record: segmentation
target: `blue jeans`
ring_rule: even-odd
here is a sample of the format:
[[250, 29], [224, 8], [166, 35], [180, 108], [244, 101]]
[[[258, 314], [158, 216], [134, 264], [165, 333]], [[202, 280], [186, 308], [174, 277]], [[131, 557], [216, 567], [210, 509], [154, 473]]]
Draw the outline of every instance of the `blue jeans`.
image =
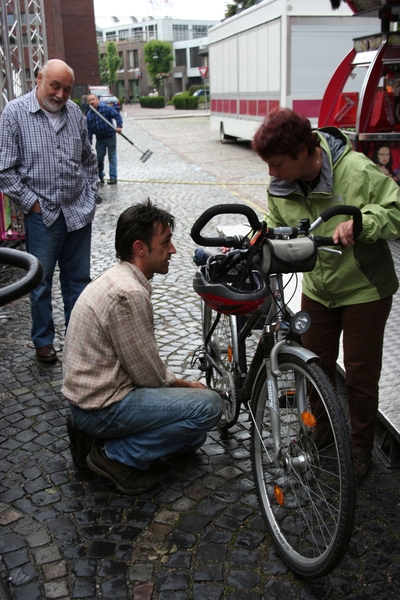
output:
[[24, 218], [26, 245], [27, 251], [37, 257], [42, 264], [44, 272], [43, 280], [30, 295], [31, 301], [32, 325], [32, 341], [37, 349], [53, 343], [55, 332], [52, 309], [52, 284], [55, 267], [58, 261], [60, 272], [60, 282], [64, 305], [65, 323], [67, 327], [73, 306], [82, 291], [90, 281], [91, 224], [72, 232], [68, 232], [64, 217], [62, 213], [51, 227], [46, 227], [43, 222], [41, 213], [29, 212]]
[[99, 176], [100, 178], [104, 178], [105, 174], [104, 169], [104, 162], [107, 151], [108, 151], [109, 168], [110, 174], [110, 179], [117, 179], [117, 147], [116, 134], [108, 138], [100, 139], [96, 139], [96, 149], [98, 162]]
[[122, 400], [102, 409], [86, 410], [70, 405], [71, 412], [77, 426], [93, 437], [106, 440], [105, 449], [108, 457], [141, 470], [146, 470], [154, 460], [175, 453], [194, 451], [203, 445], [207, 436], [207, 431], [216, 425], [222, 413], [222, 400], [216, 392], [207, 389], [164, 387], [160, 388], [138, 388], [126, 395]]

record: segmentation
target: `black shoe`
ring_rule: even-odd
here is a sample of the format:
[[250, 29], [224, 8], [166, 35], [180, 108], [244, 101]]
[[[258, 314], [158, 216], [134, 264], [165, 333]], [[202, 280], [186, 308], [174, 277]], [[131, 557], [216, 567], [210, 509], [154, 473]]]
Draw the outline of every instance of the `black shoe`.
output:
[[106, 477], [114, 483], [118, 490], [128, 495], [137, 495], [145, 492], [155, 487], [157, 483], [157, 478], [153, 475], [126, 465], [118, 461], [112, 460], [106, 457], [102, 451], [100, 444], [95, 444], [86, 458], [86, 464], [91, 470], [103, 477]]
[[100, 177], [100, 183], [103, 184], [104, 184], [104, 177]]
[[90, 452], [95, 438], [82, 431], [75, 423], [71, 414], [67, 420], [67, 430], [70, 442], [70, 449], [72, 457], [76, 465], [80, 468], [86, 468], [86, 457]]
[[110, 185], [117, 184], [117, 179], [110, 179], [107, 183]]

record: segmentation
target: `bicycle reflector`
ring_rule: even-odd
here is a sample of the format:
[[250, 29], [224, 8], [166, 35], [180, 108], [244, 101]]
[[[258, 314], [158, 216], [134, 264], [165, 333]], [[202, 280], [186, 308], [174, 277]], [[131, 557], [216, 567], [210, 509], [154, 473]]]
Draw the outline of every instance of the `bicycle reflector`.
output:
[[310, 328], [311, 324], [311, 316], [305, 311], [300, 311], [294, 315], [290, 323], [290, 328], [293, 334], [302, 335], [307, 332]]

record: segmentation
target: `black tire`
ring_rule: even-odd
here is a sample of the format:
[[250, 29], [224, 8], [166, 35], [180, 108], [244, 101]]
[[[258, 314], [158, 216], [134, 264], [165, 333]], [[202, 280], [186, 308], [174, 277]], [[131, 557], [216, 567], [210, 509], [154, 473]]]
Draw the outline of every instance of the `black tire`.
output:
[[[293, 355], [283, 354], [279, 358], [278, 394], [280, 411], [279, 424], [281, 442], [279, 455], [276, 459], [272, 438], [271, 413], [268, 403], [266, 374], [263, 368], [253, 396], [252, 413], [251, 451], [255, 485], [262, 513], [270, 534], [282, 558], [291, 569], [304, 578], [321, 577], [329, 573], [339, 564], [345, 553], [352, 533], [355, 504], [355, 481], [350, 438], [345, 419], [332, 386], [321, 368], [314, 363], [306, 363]], [[331, 433], [324, 432], [329, 422]], [[311, 410], [310, 399], [311, 391], [313, 406]], [[328, 417], [320, 417], [323, 410]]]
[[[224, 402], [223, 416], [218, 424], [220, 428], [228, 429], [236, 423], [239, 415], [240, 407], [237, 394], [238, 374], [237, 364], [234, 347], [234, 324], [232, 320], [235, 318], [221, 313], [219, 322], [212, 334], [206, 348], [206, 354], [210, 356], [211, 360], [207, 361], [206, 380], [207, 386], [219, 392]], [[208, 334], [218, 314], [202, 302], [202, 312], [203, 340], [206, 345]]]
[[232, 141], [232, 140], [236, 140], [237, 138], [233, 136], [225, 134], [223, 125], [221, 122], [220, 129], [220, 139], [221, 143], [223, 143], [229, 140]]
[[0, 576], [0, 600], [12, 600], [13, 598], [11, 593], [9, 589], [3, 579]]

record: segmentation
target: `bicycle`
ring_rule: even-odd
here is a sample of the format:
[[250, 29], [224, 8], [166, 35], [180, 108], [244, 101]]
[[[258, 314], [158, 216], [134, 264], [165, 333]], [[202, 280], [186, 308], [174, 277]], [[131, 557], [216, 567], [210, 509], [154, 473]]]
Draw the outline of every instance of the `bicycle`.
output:
[[[283, 275], [310, 271], [314, 268], [319, 247], [334, 253], [332, 238], [312, 237], [311, 232], [335, 215], [352, 215], [354, 220], [354, 236], [358, 237], [362, 229], [361, 213], [356, 207], [338, 206], [329, 208], [312, 224], [305, 218], [297, 228], [283, 227], [268, 230], [266, 222], [260, 223], [255, 212], [247, 205], [215, 205], [201, 215], [192, 227], [191, 235], [196, 244], [234, 248], [225, 254], [212, 255], [197, 271], [192, 285], [202, 299], [203, 345], [200, 358], [200, 368], [204, 371], [207, 385], [219, 391], [224, 400], [224, 419], [221, 427], [228, 429], [236, 423], [241, 404], [246, 405], [251, 423], [251, 457], [256, 491], [264, 520], [279, 553], [292, 570], [305, 578], [321, 577], [331, 572], [340, 562], [346, 552], [352, 531], [355, 506], [355, 481], [350, 437], [345, 417], [332, 385], [318, 364], [318, 356], [303, 347], [300, 336], [311, 326], [311, 317], [304, 310], [291, 315], [284, 296]], [[200, 233], [213, 217], [222, 214], [241, 214], [247, 217], [254, 237], [203, 237]], [[246, 352], [246, 340], [253, 331], [261, 329], [256, 350], [248, 368]]]

